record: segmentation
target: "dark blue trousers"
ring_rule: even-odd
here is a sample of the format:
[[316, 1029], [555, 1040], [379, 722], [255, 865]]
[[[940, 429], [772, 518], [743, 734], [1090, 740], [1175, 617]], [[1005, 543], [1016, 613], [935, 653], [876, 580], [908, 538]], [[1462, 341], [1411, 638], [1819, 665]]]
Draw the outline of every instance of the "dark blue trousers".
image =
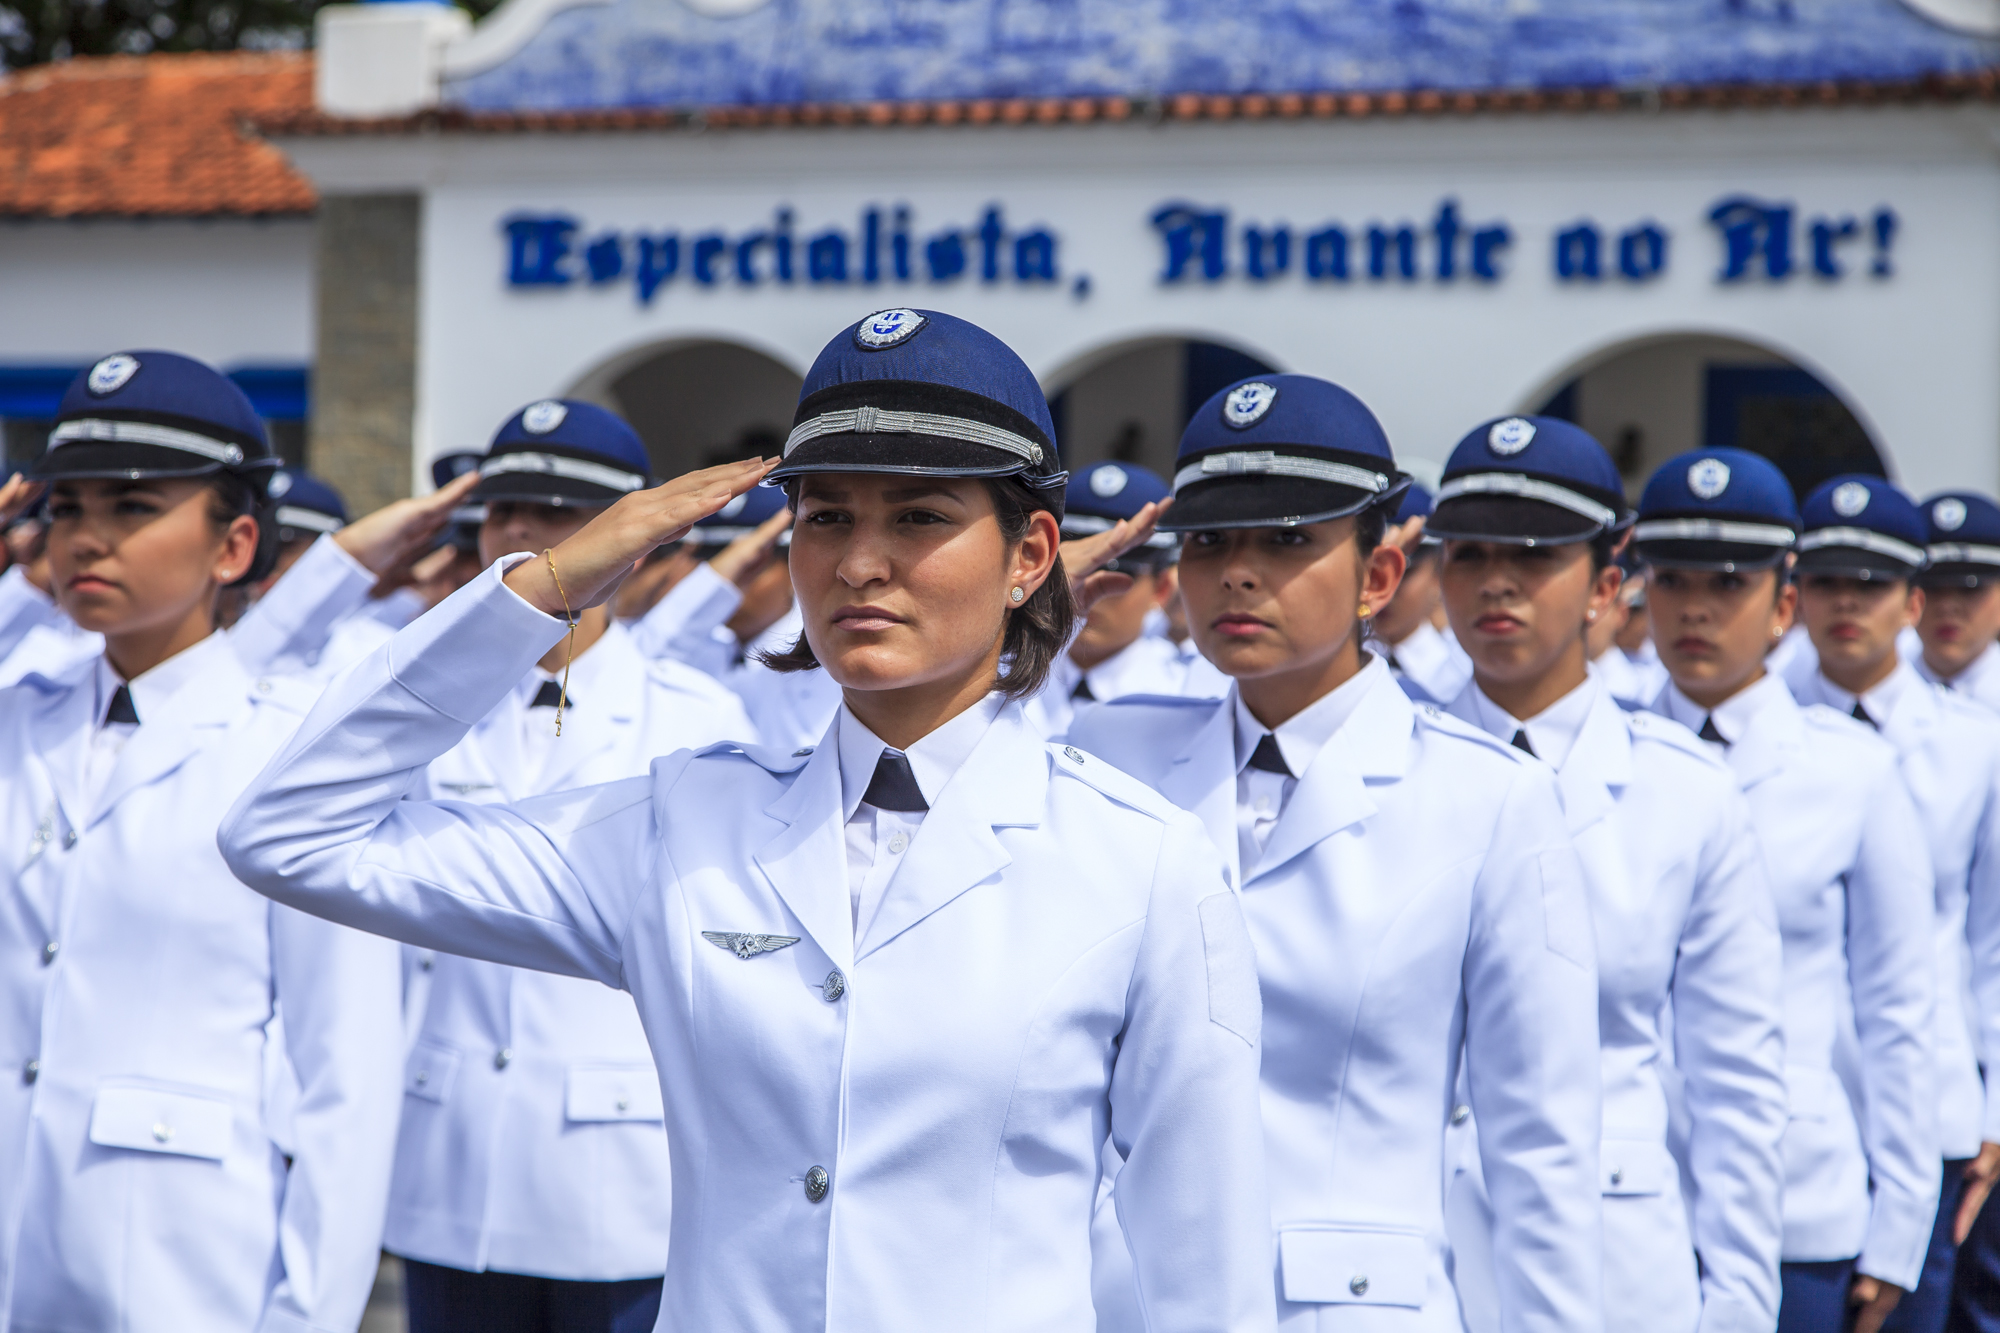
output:
[[410, 1333], [651, 1333], [658, 1316], [662, 1284], [661, 1278], [603, 1282], [570, 1281], [494, 1272], [476, 1273], [405, 1259], [405, 1297]]
[[1812, 1262], [1786, 1262], [1781, 1264], [1781, 1297], [1777, 1333], [1842, 1333], [1849, 1320], [1848, 1290], [1852, 1282], [1855, 1260]]
[[1964, 1184], [1964, 1171], [1971, 1159], [1944, 1161], [1940, 1202], [1918, 1288], [1902, 1298], [1884, 1326], [1884, 1333], [1943, 1333], [1951, 1303], [1954, 1269], [1959, 1250], [1951, 1236]]
[[1955, 1267], [1949, 1315], [1946, 1324], [1947, 1333], [2000, 1333], [2000, 1207], [1990, 1195], [1958, 1253]]

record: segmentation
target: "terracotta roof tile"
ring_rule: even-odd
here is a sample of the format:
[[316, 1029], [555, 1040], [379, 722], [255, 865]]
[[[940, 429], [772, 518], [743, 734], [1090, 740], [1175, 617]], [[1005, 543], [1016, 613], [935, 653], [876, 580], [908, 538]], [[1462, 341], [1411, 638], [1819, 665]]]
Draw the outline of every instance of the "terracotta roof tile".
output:
[[0, 216], [28, 217], [278, 215], [311, 213], [317, 203], [314, 190], [277, 149], [244, 129], [251, 120], [307, 114], [312, 110], [313, 60], [303, 53], [242, 53], [83, 58], [32, 68], [0, 81]]

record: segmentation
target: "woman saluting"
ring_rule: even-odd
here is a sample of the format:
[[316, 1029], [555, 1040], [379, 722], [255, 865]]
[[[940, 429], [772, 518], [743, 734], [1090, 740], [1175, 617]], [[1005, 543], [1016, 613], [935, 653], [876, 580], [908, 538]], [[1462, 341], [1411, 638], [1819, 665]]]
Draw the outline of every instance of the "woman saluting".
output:
[[[245, 881], [285, 903], [415, 944], [599, 980], [632, 991], [660, 1069], [676, 1196], [660, 1323], [676, 1329], [1093, 1329], [1088, 1231], [1105, 1135], [1127, 1156], [1125, 1225], [1153, 1329], [1268, 1328], [1271, 1316], [1256, 1070], [1259, 1009], [1249, 943], [1234, 899], [1196, 823], [1101, 762], [1034, 737], [1014, 701], [1038, 687], [1074, 616], [1056, 540], [1063, 481], [1045, 401], [1025, 365], [991, 335], [944, 314], [894, 309], [841, 332], [810, 370], [782, 466], [749, 461], [632, 494], [552, 551], [505, 558], [338, 683], [224, 825], [223, 850]], [[604, 600], [633, 562], [770, 473], [793, 490], [799, 515], [790, 560], [806, 632], [788, 662], [822, 664], [844, 688], [844, 705], [822, 743], [791, 753], [727, 746], [657, 759], [651, 776], [504, 806], [399, 801], [415, 771], [448, 748], [563, 635], [562, 614]]]

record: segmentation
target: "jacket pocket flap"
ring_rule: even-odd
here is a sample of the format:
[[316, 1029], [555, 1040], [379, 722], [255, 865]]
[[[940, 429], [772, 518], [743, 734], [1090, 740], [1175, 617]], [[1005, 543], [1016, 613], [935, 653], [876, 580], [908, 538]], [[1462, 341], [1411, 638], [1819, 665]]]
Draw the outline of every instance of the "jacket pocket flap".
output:
[[459, 1067], [460, 1051], [435, 1042], [421, 1041], [415, 1044], [407, 1061], [404, 1090], [407, 1095], [439, 1103], [445, 1102], [449, 1097]]
[[1418, 1308], [1424, 1303], [1427, 1247], [1421, 1234], [1413, 1230], [1361, 1227], [1323, 1226], [1282, 1230], [1280, 1234], [1280, 1259], [1285, 1299], [1296, 1302], [1365, 1304]]
[[221, 1098], [133, 1086], [106, 1086], [99, 1089], [94, 1098], [88, 1138], [94, 1144], [106, 1147], [188, 1156], [220, 1161], [226, 1158], [232, 1137], [233, 1113], [230, 1104]]
[[1607, 1138], [1602, 1141], [1600, 1151], [1600, 1172], [1601, 1192], [1606, 1195], [1656, 1195], [1665, 1191], [1669, 1172], [1679, 1169], [1663, 1145], [1645, 1140]]
[[565, 1107], [566, 1119], [572, 1122], [663, 1121], [663, 1098], [656, 1071], [650, 1066], [571, 1067], [567, 1072]]

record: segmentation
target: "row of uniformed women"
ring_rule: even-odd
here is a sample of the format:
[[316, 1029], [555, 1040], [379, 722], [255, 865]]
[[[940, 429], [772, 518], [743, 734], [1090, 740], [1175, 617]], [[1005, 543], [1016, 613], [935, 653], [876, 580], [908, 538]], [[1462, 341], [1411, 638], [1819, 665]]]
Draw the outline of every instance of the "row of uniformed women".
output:
[[[758, 463], [644, 489], [644, 457], [558, 436], [579, 405], [536, 405], [502, 432], [486, 478], [611, 482], [626, 497], [591, 522], [527, 531], [610, 495], [539, 491], [505, 559], [337, 683], [225, 828], [225, 849], [245, 881], [310, 911], [488, 963], [448, 962], [464, 1004], [432, 1002], [407, 1083], [412, 1103], [449, 1108], [459, 1087], [542, 1056], [571, 1120], [637, 1118], [650, 1104], [621, 1045], [594, 1071], [570, 1062], [580, 1037], [500, 962], [593, 978], [632, 992], [658, 1067], [677, 1197], [662, 1327], [1042, 1325], [1258, 1328], [1280, 1318], [1453, 1328], [1483, 1300], [1499, 1328], [1772, 1324], [1781, 1087], [1771, 913], [1728, 774], [1674, 727], [1597, 708], [1575, 641], [1611, 580], [1584, 549], [1624, 526], [1616, 481], [1556, 466], [1584, 454], [1557, 423], [1511, 420], [1474, 434], [1447, 478], [1438, 523], [1466, 515], [1444, 568], [1505, 589], [1533, 550], [1564, 554], [1552, 602], [1503, 593], [1458, 635], [1495, 653], [1451, 715], [1407, 702], [1360, 634], [1393, 593], [1404, 558], [1380, 536], [1402, 480], [1367, 409], [1330, 384], [1287, 375], [1232, 386], [1191, 423], [1175, 485], [1187, 612], [1203, 654], [1236, 682], [1224, 700], [1124, 702], [1080, 714], [1071, 746], [1045, 747], [1018, 707], [1061, 662], [1073, 609], [1055, 554], [1062, 480], [1040, 391], [1008, 349], [947, 315], [889, 310], [841, 334], [813, 368], [778, 477], [800, 507], [790, 562], [802, 634], [775, 666], [827, 672], [845, 696], [825, 741], [790, 752], [738, 745], [672, 755], [645, 777], [511, 805], [405, 800], [456, 762], [503, 797], [609, 772], [570, 765], [534, 786], [533, 696], [561, 702], [562, 616], [605, 602], [626, 569], [765, 475]], [[520, 1296], [462, 1281], [535, 1226], [532, 1209], [563, 1194], [558, 1145], [476, 1111], [417, 1109], [405, 1116], [405, 1171], [438, 1154], [465, 1188], [411, 1202], [403, 1253], [435, 1255], [430, 1291], [451, 1302]], [[1892, 1060], [1886, 1107], [1919, 1103], [1928, 1066], [1894, 1036], [1897, 1002], [1856, 981], [1857, 1031]], [[85, 404], [75, 436], [139, 446], [190, 423], [143, 401]], [[574, 1191], [582, 1218], [514, 1270], [547, 1273], [578, 1227], [609, 1226], [567, 1252], [592, 1262], [648, 1221], [606, 1219]], [[1091, 1217], [1104, 1155], [1121, 1166], [1091, 1289]], [[619, 637], [594, 617], [575, 629], [585, 664]], [[1149, 505], [1105, 534], [1104, 553], [1144, 535]], [[594, 697], [640, 711], [609, 667]], [[1832, 1028], [1830, 993], [1806, 999], [1804, 1021]], [[264, 1250], [270, 1297], [298, 1277]], [[111, 369], [101, 399], [146, 376]]]

